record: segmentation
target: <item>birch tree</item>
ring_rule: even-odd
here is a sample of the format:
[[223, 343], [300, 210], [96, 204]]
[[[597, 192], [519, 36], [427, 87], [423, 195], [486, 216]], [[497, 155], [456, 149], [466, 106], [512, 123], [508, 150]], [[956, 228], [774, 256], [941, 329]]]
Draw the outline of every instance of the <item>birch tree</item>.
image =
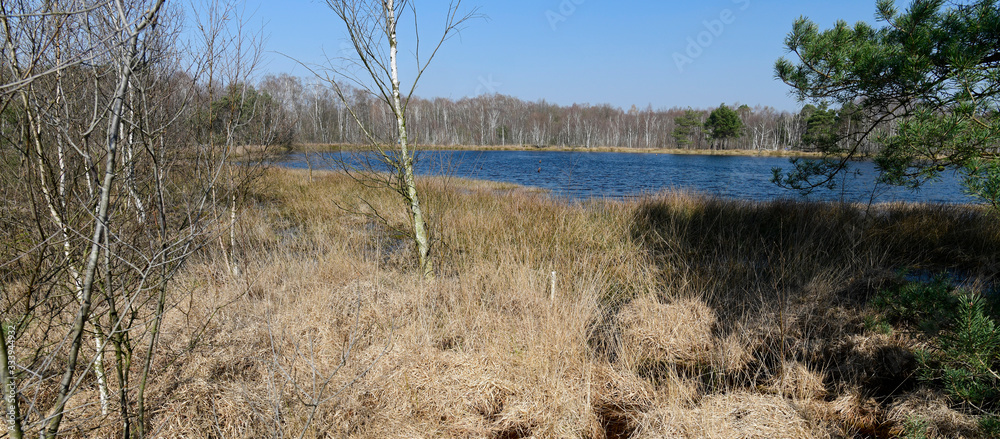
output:
[[[123, 438], [144, 437], [149, 415], [144, 394], [153, 377], [153, 358], [159, 355], [159, 329], [169, 305], [168, 284], [183, 262], [216, 232], [210, 222], [210, 190], [224, 172], [227, 155], [214, 153], [192, 140], [184, 122], [193, 118], [189, 105], [198, 91], [198, 75], [210, 53], [180, 54], [178, 14], [165, 6], [165, 0], [41, 1], [0, 2], [3, 50], [0, 92], [0, 153], [4, 248], [0, 254], [0, 313], [3, 317], [3, 342], [0, 352], [4, 373], [0, 375], [7, 401], [5, 413], [15, 420], [7, 434], [19, 439], [27, 434], [50, 438], [90, 420], [76, 416], [81, 405], [68, 402], [96, 373], [102, 411], [109, 420], [118, 414]], [[117, 413], [107, 413], [115, 401]]]
[[[103, 354], [107, 338], [92, 310], [95, 291], [99, 290], [98, 271], [102, 253], [106, 256], [112, 193], [119, 183], [122, 136], [125, 105], [138, 60], [140, 35], [157, 20], [164, 1], [160, 0], [146, 6], [141, 14], [130, 14], [130, 7], [121, 1], [89, 2], [78, 1], [42, 2], [19, 1], [2, 7], [0, 14], [4, 37], [5, 75], [3, 88], [14, 98], [3, 102], [3, 110], [10, 109], [21, 136], [10, 144], [20, 152], [37, 188], [48, 213], [33, 218], [41, 226], [52, 224], [56, 231], [49, 238], [60, 247], [58, 266], [67, 279], [64, 285], [71, 291], [77, 308], [64, 343], [68, 344], [54, 403], [38, 424], [43, 425], [41, 437], [53, 437], [58, 433], [66, 403], [78, 385], [74, 380], [88, 324], [93, 327], [96, 344], [92, 366], [97, 376], [102, 413], [108, 413], [108, 396]], [[104, 66], [110, 87], [107, 101], [82, 114], [92, 114], [89, 122], [77, 123], [72, 122], [77, 109], [68, 97], [87, 83], [88, 72], [100, 72]], [[12, 400], [8, 405], [8, 415], [13, 419], [12, 438], [22, 434], [24, 418], [16, 402], [18, 390], [14, 384], [14, 376], [7, 374], [4, 384]], [[20, 322], [28, 322], [37, 306], [64, 308], [66, 303], [44, 298], [34, 301], [26, 294], [20, 304], [6, 297], [14, 309], [20, 308]], [[103, 140], [95, 141], [102, 149], [91, 148], [90, 138], [104, 127]], [[76, 177], [80, 160], [85, 168], [85, 178]], [[98, 77], [94, 75], [94, 94], [99, 95]], [[69, 134], [78, 129], [84, 133], [79, 138]], [[105, 162], [102, 176], [99, 163], [102, 155]], [[4, 354], [16, 367], [17, 359]], [[81, 219], [77, 206], [87, 214]], [[81, 193], [77, 190], [83, 182], [86, 187]]]
[[[431, 246], [426, 214], [420, 200], [414, 173], [415, 149], [407, 124], [408, 106], [419, 81], [445, 41], [459, 31], [463, 23], [475, 16], [475, 11], [460, 16], [460, 0], [448, 5], [443, 31], [425, 59], [421, 57], [416, 8], [409, 0], [327, 0], [328, 6], [344, 24], [354, 52], [349, 62], [366, 77], [355, 76], [344, 69], [326, 69], [321, 76], [332, 88], [360, 129], [365, 142], [371, 148], [368, 152], [389, 169], [390, 173], [380, 176], [372, 166], [358, 167], [357, 163], [370, 163], [368, 157], [341, 163], [350, 174], [371, 181], [375, 181], [396, 191], [404, 202], [408, 211], [410, 230], [420, 270], [426, 278], [433, 277], [434, 268], [430, 252]], [[379, 131], [377, 124], [365, 122], [346, 94], [345, 81], [360, 86], [366, 93], [379, 101], [395, 120], [395, 129], [388, 133]], [[398, 57], [399, 43], [397, 31], [401, 16], [408, 12], [413, 15], [415, 43], [413, 53], [416, 63], [416, 73], [405, 89], [400, 78]]]

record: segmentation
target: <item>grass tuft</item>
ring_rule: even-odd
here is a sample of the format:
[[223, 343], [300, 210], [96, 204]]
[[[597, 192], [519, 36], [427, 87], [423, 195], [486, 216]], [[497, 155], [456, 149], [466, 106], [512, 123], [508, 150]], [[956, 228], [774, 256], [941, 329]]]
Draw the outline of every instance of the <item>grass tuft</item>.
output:
[[[440, 270], [435, 280], [423, 280], [412, 261], [412, 244], [404, 235], [407, 217], [393, 192], [360, 187], [343, 175], [273, 169], [250, 199], [238, 225], [242, 274], [234, 277], [213, 247], [186, 266], [173, 293], [176, 304], [163, 324], [166, 355], [155, 366], [153, 430], [167, 437], [209, 436], [230, 437], [295, 436], [377, 438], [408, 437], [576, 437], [580, 438], [667, 437], [887, 437], [924, 426], [928, 437], [977, 436], [983, 431], [975, 417], [952, 406], [914, 377], [919, 364], [913, 352], [926, 348], [929, 340], [898, 322], [925, 317], [904, 309], [890, 320], [873, 304], [878, 293], [899, 285], [899, 271], [960, 273], [969, 285], [993, 285], [1000, 258], [1000, 225], [978, 208], [965, 206], [896, 205], [860, 206], [793, 201], [755, 202], [726, 200], [678, 191], [627, 201], [602, 200], [568, 204], [527, 189], [486, 182], [436, 178], [419, 181], [433, 230], [432, 253]], [[95, 421], [97, 435], [114, 434], [113, 416]]]

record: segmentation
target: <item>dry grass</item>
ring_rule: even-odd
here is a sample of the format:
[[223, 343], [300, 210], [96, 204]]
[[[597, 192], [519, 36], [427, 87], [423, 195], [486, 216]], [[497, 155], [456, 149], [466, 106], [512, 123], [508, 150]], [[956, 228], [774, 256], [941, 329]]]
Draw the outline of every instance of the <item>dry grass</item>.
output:
[[886, 416], [900, 426], [909, 420], [920, 419], [928, 422], [925, 432], [928, 437], [955, 438], [978, 436], [978, 427], [976, 418], [968, 414], [959, 412], [950, 407], [948, 399], [941, 393], [924, 389], [905, 395], [891, 405]]
[[782, 397], [738, 392], [734, 393], [711, 395], [702, 400], [696, 407], [689, 409], [682, 407], [659, 407], [647, 415], [647, 424], [634, 436], [638, 438], [815, 438], [831, 437], [820, 425], [808, 421], [801, 415], [793, 402]]
[[[763, 203], [730, 202], [675, 192], [635, 202], [597, 201], [568, 205], [529, 191], [491, 183], [436, 179], [422, 181], [425, 206], [431, 214], [439, 276], [422, 281], [410, 260], [411, 243], [394, 230], [405, 229], [406, 217], [391, 192], [359, 188], [339, 173], [319, 173], [311, 182], [304, 171], [271, 170], [240, 221], [242, 276], [233, 276], [212, 250], [190, 264], [177, 282], [151, 394], [152, 428], [162, 437], [311, 437], [623, 438], [628, 437], [848, 437], [855, 434], [890, 435], [911, 415], [928, 418], [937, 437], [975, 436], [974, 423], [913, 383], [911, 349], [922, 342], [914, 336], [868, 334], [862, 324], [868, 298], [902, 267], [958, 269], [977, 277], [995, 272], [1000, 235], [994, 222], [972, 208], [929, 206], [881, 206], [870, 212], [860, 207], [785, 202]], [[106, 437], [114, 433], [114, 417], [92, 421]], [[373, 208], [386, 219], [385, 225], [369, 216]], [[557, 273], [556, 291], [549, 291], [552, 271]]]
[[623, 341], [622, 356], [643, 365], [654, 365], [662, 363], [693, 367], [710, 365], [716, 342], [712, 332], [716, 324], [715, 312], [699, 299], [678, 299], [669, 304], [660, 304], [654, 296], [646, 296], [632, 301], [623, 308], [619, 315]]

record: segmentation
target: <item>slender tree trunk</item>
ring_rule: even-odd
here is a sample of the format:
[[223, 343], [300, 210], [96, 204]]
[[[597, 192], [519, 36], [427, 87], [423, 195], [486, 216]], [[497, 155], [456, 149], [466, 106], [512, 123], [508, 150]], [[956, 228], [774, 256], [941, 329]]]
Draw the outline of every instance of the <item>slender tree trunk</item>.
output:
[[104, 269], [105, 273], [105, 299], [107, 303], [110, 326], [107, 338], [113, 345], [115, 356], [115, 371], [118, 379], [119, 411], [122, 421], [122, 437], [126, 439], [131, 438], [131, 428], [127, 390], [129, 386], [129, 373], [131, 362], [131, 348], [127, 346], [129, 333], [122, 329], [122, 322], [119, 315], [112, 287], [111, 262], [111, 246], [110, 239], [105, 235]]
[[400, 95], [400, 85], [398, 77], [397, 58], [396, 20], [394, 8], [394, 0], [387, 0], [383, 4], [385, 14], [390, 47], [390, 59], [393, 106], [397, 126], [403, 171], [403, 190], [409, 205], [414, 234], [415, 243], [418, 254], [418, 262], [425, 278], [433, 278], [433, 265], [429, 253], [429, 242], [426, 224], [420, 203], [415, 183], [413, 168], [413, 153], [409, 151], [405, 115], [405, 109], [402, 105]]
[[[165, 199], [165, 186], [163, 170], [157, 166], [154, 170], [154, 179], [156, 183], [156, 200], [159, 219], [159, 238], [161, 243], [159, 257], [161, 261], [160, 269], [162, 270], [160, 282], [158, 286], [157, 307], [150, 333], [150, 338], [143, 365], [136, 396], [137, 407], [136, 412], [135, 431], [137, 439], [143, 439], [146, 434], [145, 428], [146, 418], [145, 393], [150, 375], [154, 356], [166, 307], [166, 293], [168, 274], [167, 261], [165, 260], [167, 252], [167, 220], [166, 216], [167, 206]], [[160, 154], [165, 151], [161, 140]], [[189, 240], [187, 245], [192, 244]], [[131, 359], [131, 352], [128, 357]]]
[[105, 371], [105, 359], [104, 355], [106, 348], [106, 336], [101, 329], [98, 322], [94, 320], [93, 324], [95, 332], [94, 337], [96, 354], [95, 352], [94, 370], [98, 385], [99, 401], [100, 409], [103, 416], [109, 415], [109, 392], [107, 384], [107, 379]]
[[157, 307], [149, 338], [150, 338], [145, 357], [137, 391], [137, 403], [135, 429], [137, 439], [143, 439], [146, 435], [145, 427], [146, 421], [146, 416], [145, 393], [150, 375], [153, 357], [156, 351], [156, 346], [160, 332], [160, 328], [165, 310], [166, 294], [166, 282], [164, 278], [158, 287]]
[[[132, 29], [121, 56], [118, 83], [112, 100], [106, 141], [107, 155], [99, 202], [83, 276], [81, 304], [72, 328], [71, 343], [66, 362], [65, 370], [59, 384], [59, 393], [55, 404], [48, 416], [48, 421], [41, 437], [45, 439], [54, 439], [58, 433], [67, 402], [72, 393], [74, 372], [77, 366], [85, 326], [90, 317], [91, 301], [97, 266], [108, 219], [111, 194], [117, 171], [116, 167], [119, 144], [120, 128], [127, 86], [132, 74], [132, 64], [138, 52], [138, 37], [140, 32], [155, 19], [160, 8], [166, 0], [159, 0], [145, 15], [142, 22]], [[123, 15], [121, 21], [123, 27], [127, 22]]]
[[232, 175], [234, 171], [231, 168], [230, 172], [231, 186], [232, 193], [230, 195], [230, 214], [229, 235], [230, 242], [229, 259], [231, 274], [235, 276], [239, 276], [241, 272], [239, 266], [239, 262], [236, 256], [237, 247], [236, 246], [236, 233], [237, 211], [237, 198], [235, 178]]
[[[74, 374], [78, 360], [84, 328], [90, 317], [91, 301], [96, 268], [107, 221], [109, 216], [109, 209], [111, 188], [115, 180], [118, 142], [118, 125], [117, 120], [120, 116], [124, 83], [120, 83], [114, 100], [112, 117], [113, 123], [109, 124], [107, 147], [106, 167], [100, 191], [100, 199], [90, 248], [87, 257], [81, 294], [81, 304], [73, 325], [70, 348], [64, 373], [59, 386], [59, 395], [56, 403], [52, 410], [46, 427], [42, 434], [42, 438], [53, 439], [57, 435], [67, 402], [71, 394]], [[129, 76], [130, 71], [129, 67], [123, 67], [123, 77]]]

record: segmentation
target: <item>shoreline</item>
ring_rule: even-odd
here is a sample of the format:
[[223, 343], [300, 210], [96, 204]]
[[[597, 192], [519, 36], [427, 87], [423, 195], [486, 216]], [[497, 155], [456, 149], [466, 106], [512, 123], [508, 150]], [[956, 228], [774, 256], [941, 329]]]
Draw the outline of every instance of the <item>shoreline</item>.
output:
[[[688, 155], [735, 156], [760, 157], [796, 157], [819, 158], [823, 155], [818, 152], [811, 152], [784, 150], [721, 150], [658, 148], [633, 148], [601, 146], [597, 147], [537, 146], [523, 145], [418, 145], [414, 149], [430, 151], [524, 151], [547, 152], [592, 152], [615, 153]], [[325, 152], [356, 148], [360, 145], [348, 144], [315, 144], [299, 143], [292, 145], [289, 152]]]
[[[610, 202], [625, 205], [632, 203], [643, 203], [676, 196], [681, 196], [694, 199], [727, 203], [747, 203], [751, 205], [764, 205], [777, 202], [788, 202], [832, 206], [839, 206], [863, 210], [876, 209], [873, 214], [877, 213], [877, 209], [936, 207], [945, 207], [966, 208], [981, 212], [987, 205], [971, 201], [955, 202], [891, 200], [873, 202], [800, 198], [793, 190], [789, 190], [789, 196], [766, 199], [747, 199], [702, 191], [692, 188], [675, 187], [646, 192], [616, 196], [606, 195], [579, 198], [555, 193], [552, 189], [511, 182], [459, 176], [420, 175], [416, 176], [424, 182], [443, 183], [446, 179], [457, 189], [471, 192], [484, 191], [496, 194], [524, 194], [541, 195], [553, 201], [567, 205], [584, 204], [595, 202]], [[327, 169], [314, 169], [313, 174], [328, 178], [346, 174], [341, 170]], [[283, 168], [284, 172], [307, 174], [306, 168]]]

